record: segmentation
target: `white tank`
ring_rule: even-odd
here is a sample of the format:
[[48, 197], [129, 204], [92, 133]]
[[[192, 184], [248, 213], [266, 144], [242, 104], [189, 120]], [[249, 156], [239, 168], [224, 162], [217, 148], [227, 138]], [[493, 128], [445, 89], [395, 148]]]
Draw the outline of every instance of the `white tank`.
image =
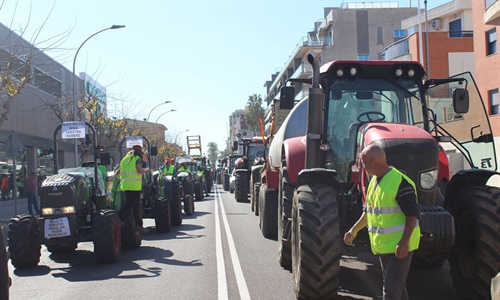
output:
[[272, 167], [279, 168], [281, 164], [281, 151], [283, 142], [287, 139], [299, 136], [304, 136], [306, 133], [307, 120], [308, 100], [308, 96], [295, 105], [277, 132], [274, 136], [269, 149], [269, 162]]

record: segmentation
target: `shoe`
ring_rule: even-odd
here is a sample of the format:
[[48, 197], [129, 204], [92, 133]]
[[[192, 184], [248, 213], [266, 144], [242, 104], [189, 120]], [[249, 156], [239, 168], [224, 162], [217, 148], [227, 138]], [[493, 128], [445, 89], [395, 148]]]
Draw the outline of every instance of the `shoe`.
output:
[[140, 233], [145, 234], [149, 233], [149, 230], [145, 228], [141, 227], [138, 227], [136, 228]]

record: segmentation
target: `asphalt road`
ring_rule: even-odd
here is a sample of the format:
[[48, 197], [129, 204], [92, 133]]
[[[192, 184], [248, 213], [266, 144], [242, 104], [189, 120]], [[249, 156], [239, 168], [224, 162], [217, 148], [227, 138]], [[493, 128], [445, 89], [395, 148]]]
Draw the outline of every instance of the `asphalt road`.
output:
[[[250, 210], [249, 203], [237, 203], [233, 195], [216, 186], [209, 197], [195, 204], [195, 215], [184, 217], [182, 226], [173, 227], [171, 233], [159, 234], [154, 232], [154, 220], [146, 219], [145, 224], [152, 232], [145, 235], [141, 248], [130, 250], [124, 250], [119, 262], [111, 264], [99, 264], [95, 262], [92, 242], [80, 243], [75, 253], [52, 255], [42, 245], [42, 256], [38, 268], [15, 270], [9, 265], [12, 279], [11, 299], [191, 299], [294, 299], [292, 274], [280, 268], [277, 259], [277, 242], [263, 238], [258, 227], [258, 219]], [[341, 284], [340, 299], [373, 299], [381, 296], [382, 279], [377, 258], [368, 253], [359, 253], [358, 256], [344, 256], [341, 262]], [[411, 270], [408, 281], [410, 299], [458, 299], [453, 289], [446, 265], [439, 270]]]

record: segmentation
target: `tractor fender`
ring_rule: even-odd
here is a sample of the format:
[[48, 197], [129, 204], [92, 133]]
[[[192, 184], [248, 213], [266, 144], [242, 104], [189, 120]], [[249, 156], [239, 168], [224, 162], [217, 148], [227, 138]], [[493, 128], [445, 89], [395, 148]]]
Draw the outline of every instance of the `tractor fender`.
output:
[[324, 184], [322, 185], [333, 186], [337, 190], [341, 190], [341, 186], [335, 177], [336, 177], [337, 173], [335, 170], [322, 168], [314, 168], [310, 169], [303, 169], [299, 172], [297, 182], [297, 186]]
[[490, 178], [495, 175], [500, 175], [500, 173], [494, 171], [482, 169], [469, 169], [467, 170], [460, 170], [451, 178], [450, 182], [446, 185], [444, 207], [448, 210], [453, 214], [454, 201], [458, 196], [463, 188], [470, 186], [484, 186]]
[[298, 179], [298, 175], [301, 170], [304, 169], [305, 163], [305, 157], [306, 143], [305, 136], [298, 136], [300, 137], [289, 138], [283, 142], [283, 154], [288, 172], [289, 179], [295, 184], [297, 183]]

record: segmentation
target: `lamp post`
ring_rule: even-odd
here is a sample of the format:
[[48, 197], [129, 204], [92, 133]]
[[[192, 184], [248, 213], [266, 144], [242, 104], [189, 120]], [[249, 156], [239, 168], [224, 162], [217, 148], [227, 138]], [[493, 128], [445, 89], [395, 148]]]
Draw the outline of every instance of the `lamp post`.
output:
[[[77, 119], [77, 103], [75, 93], [75, 69], [76, 61], [78, 54], [80, 50], [87, 41], [96, 35], [102, 32], [112, 29], [118, 29], [123, 28], [126, 26], [124, 25], [113, 25], [113, 26], [103, 29], [93, 34], [83, 41], [83, 42], [79, 47], [76, 52], [73, 60], [72, 79], [72, 92], [73, 108], [74, 120], [76, 123]], [[78, 159], [78, 146], [76, 137], [74, 141], [75, 159], [75, 166], [77, 165]]]
[[159, 116], [155, 122], [156, 123], [158, 123], [158, 121], [161, 117], [167, 113], [176, 111], [176, 109], [172, 109], [170, 110], [165, 112]]
[[185, 132], [187, 132], [191, 129], [186, 129], [188, 130], [185, 130], [177, 134], [174, 141], [175, 143], [176, 145], [178, 141], [177, 139], [179, 136], [179, 135]]
[[165, 104], [171, 103], [173, 101], [166, 101], [162, 103], [161, 103], [158, 105], [152, 108], [148, 115], [147, 120], [149, 123], [149, 119], [151, 115], [151, 114], [153, 111], [153, 110], [162, 105]]

